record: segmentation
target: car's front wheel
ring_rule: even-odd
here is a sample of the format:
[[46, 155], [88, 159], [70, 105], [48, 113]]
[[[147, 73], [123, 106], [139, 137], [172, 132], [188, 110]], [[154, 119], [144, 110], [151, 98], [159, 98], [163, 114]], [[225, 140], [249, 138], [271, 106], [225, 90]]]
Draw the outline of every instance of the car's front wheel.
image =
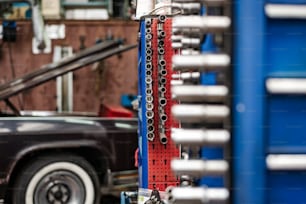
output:
[[52, 156], [42, 157], [36, 160], [34, 160], [23, 169], [20, 169], [21, 172], [16, 180], [13, 191], [13, 204], [19, 204], [23, 203], [26, 204], [98, 204], [100, 196], [99, 189], [99, 180], [93, 167], [84, 159], [82, 157], [70, 155], [54, 155]]

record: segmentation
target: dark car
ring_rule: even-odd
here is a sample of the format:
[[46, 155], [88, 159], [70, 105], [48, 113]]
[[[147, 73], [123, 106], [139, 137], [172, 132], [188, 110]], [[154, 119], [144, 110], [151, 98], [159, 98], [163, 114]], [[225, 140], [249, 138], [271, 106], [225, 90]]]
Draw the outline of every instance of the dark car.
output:
[[11, 108], [12, 113], [1, 112], [0, 123], [0, 203], [27, 204], [98, 204], [100, 200], [101, 189], [107, 189], [116, 184], [120, 184], [120, 172], [124, 171], [123, 181], [129, 174], [135, 174], [134, 153], [137, 147], [137, 119], [116, 119], [67, 115], [53, 116], [25, 116], [10, 102], [9, 97], [54, 78], [94, 62], [135, 47], [136, 46], [123, 46], [117, 40], [103, 43], [81, 53], [55, 64], [46, 65], [34, 72], [0, 86], [0, 98]]

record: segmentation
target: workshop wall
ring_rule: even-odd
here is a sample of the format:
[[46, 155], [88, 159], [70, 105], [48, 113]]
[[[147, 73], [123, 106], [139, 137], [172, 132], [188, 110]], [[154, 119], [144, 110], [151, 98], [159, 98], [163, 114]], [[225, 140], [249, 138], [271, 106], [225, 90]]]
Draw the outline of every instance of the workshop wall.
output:
[[[82, 68], [74, 73], [74, 111], [81, 111], [97, 112], [101, 102], [113, 105], [119, 105], [121, 94], [137, 94], [137, 48], [125, 53], [108, 59], [102, 62]], [[115, 38], [125, 38], [127, 44], [137, 44], [138, 24], [135, 22], [118, 20], [112, 21], [50, 21], [45, 24], [57, 24], [64, 23], [66, 26], [66, 38], [63, 40], [52, 40], [52, 48], [56, 45], [67, 45], [73, 47], [74, 52], [79, 51], [81, 46], [80, 37], [85, 36], [84, 46], [88, 47], [92, 46], [98, 38], [104, 39], [110, 34]], [[53, 53], [34, 55], [32, 53], [32, 38], [33, 34], [31, 21], [18, 21], [17, 24], [18, 29], [17, 42], [11, 43], [3, 43], [0, 54], [1, 71], [0, 72], [0, 83], [3, 83], [11, 79], [15, 76], [20, 76], [26, 73], [39, 68], [42, 65], [52, 62]], [[56, 110], [56, 87], [55, 80], [52, 81], [12, 98], [12, 100], [16, 106], [26, 110]], [[15, 71], [15, 74], [12, 69], [12, 63]]]

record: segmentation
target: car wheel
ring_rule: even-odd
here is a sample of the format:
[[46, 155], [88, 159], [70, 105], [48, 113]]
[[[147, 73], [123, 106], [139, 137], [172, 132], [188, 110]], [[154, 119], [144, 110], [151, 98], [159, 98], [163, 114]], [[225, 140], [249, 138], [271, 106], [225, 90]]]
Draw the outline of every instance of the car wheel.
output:
[[93, 167], [84, 159], [82, 157], [69, 155], [52, 155], [54, 156], [42, 157], [33, 161], [22, 170], [15, 183], [13, 191], [13, 204], [19, 204], [23, 203], [26, 204], [99, 204], [100, 198], [99, 179]]

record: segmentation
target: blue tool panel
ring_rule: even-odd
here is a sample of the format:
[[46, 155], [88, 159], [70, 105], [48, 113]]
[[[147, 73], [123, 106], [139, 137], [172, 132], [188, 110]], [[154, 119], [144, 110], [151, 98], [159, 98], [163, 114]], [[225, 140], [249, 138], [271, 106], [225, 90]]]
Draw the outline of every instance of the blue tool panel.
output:
[[274, 172], [268, 172], [267, 177], [267, 186], [266, 190], [267, 194], [267, 203], [271, 203], [271, 204], [275, 203], [292, 204], [304, 204], [306, 199], [305, 200], [306, 190], [306, 176], [305, 172], [291, 171], [278, 171]]

